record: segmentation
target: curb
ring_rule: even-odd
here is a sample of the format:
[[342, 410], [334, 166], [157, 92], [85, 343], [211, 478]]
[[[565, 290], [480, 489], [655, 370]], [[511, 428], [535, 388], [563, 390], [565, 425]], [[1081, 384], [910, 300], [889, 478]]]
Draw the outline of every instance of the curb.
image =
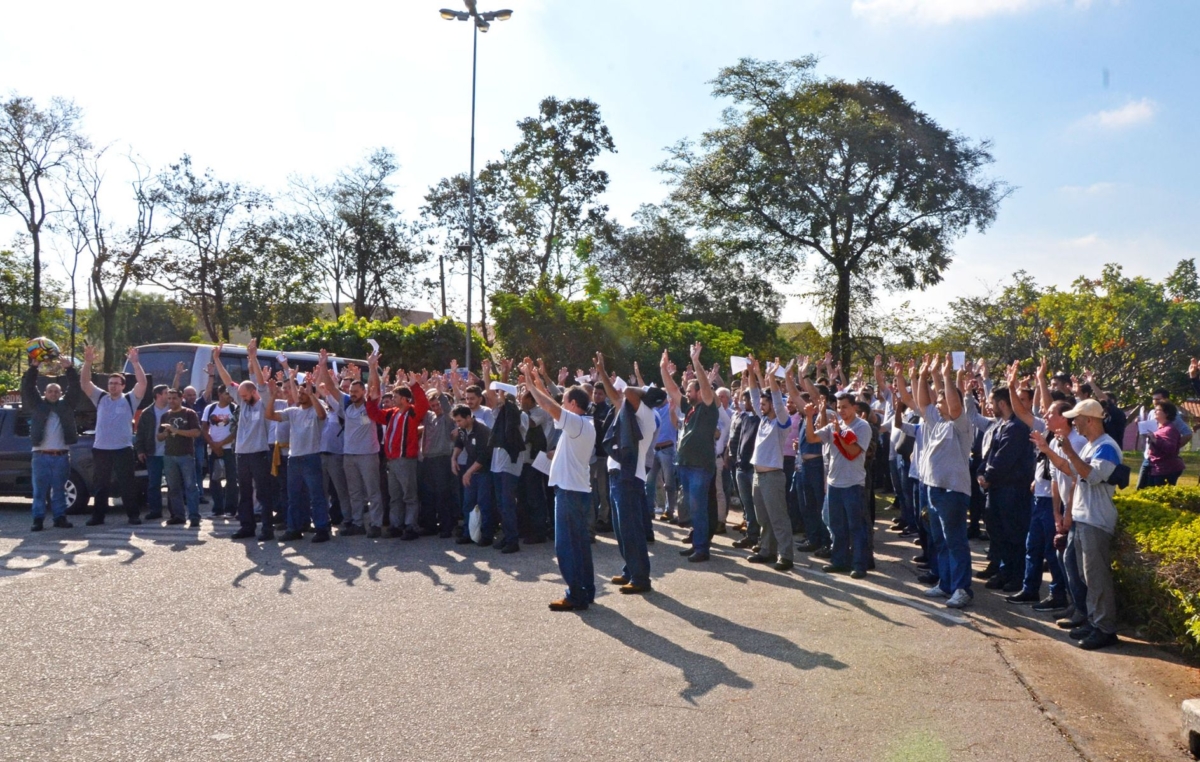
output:
[[1184, 742], [1194, 758], [1200, 759], [1200, 699], [1193, 699], [1182, 702], [1182, 713]]

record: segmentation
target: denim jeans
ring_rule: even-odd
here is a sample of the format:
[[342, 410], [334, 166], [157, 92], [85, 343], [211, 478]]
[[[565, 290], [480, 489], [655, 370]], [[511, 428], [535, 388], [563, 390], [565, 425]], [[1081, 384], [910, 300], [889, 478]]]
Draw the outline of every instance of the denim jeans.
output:
[[464, 536], [469, 537], [470, 517], [472, 511], [477, 505], [480, 511], [481, 525], [481, 539], [490, 540], [495, 536], [495, 517], [493, 509], [493, 476], [490, 472], [481, 470], [474, 473], [468, 485], [464, 487], [462, 507]]
[[866, 512], [865, 485], [855, 485], [848, 487], [839, 487], [829, 486], [827, 494], [828, 500], [829, 526], [831, 537], [831, 564], [840, 567], [851, 567], [856, 571], [866, 572], [869, 559], [869, 534]]
[[[213, 514], [218, 515], [234, 512], [238, 497], [236, 457], [230, 448], [225, 448], [220, 456], [213, 454], [211, 458], [209, 471], [210, 475], [210, 482], [209, 487], [213, 505]], [[222, 476], [218, 477], [218, 462], [222, 463], [219, 470]]]
[[800, 492], [802, 488], [794, 478], [798, 471], [798, 459], [794, 456], [784, 456], [783, 461], [783, 471], [785, 479], [785, 485], [786, 503], [790, 533], [795, 533], [803, 530], [803, 521], [800, 506], [801, 501]]
[[929, 504], [931, 543], [937, 547], [937, 567], [941, 589], [949, 595], [960, 589], [971, 593], [971, 557], [967, 534], [967, 516], [971, 497], [967, 494], [930, 486], [927, 488]]
[[1039, 593], [1041, 588], [1043, 560], [1048, 565], [1051, 576], [1049, 594], [1051, 598], [1060, 599], [1065, 598], [1065, 576], [1053, 544], [1055, 532], [1052, 497], [1034, 497], [1029, 530], [1027, 538], [1023, 592]]
[[912, 490], [909, 484], [908, 472], [909, 466], [900, 455], [893, 454], [889, 461], [889, 467], [895, 495], [895, 500], [900, 510], [900, 527], [905, 528], [915, 527], [916, 523], [915, 511], [912, 501]]
[[618, 469], [609, 472], [610, 495], [614, 505], [613, 517], [614, 531], [617, 538], [619, 551], [624, 561], [622, 576], [635, 585], [650, 585], [650, 569], [647, 544], [647, 536], [644, 524], [649, 502], [646, 497], [645, 483], [640, 479], [623, 477]]
[[[662, 474], [666, 496], [666, 504], [661, 513], [670, 514], [676, 510], [677, 484], [677, 473], [674, 461], [675, 453], [675, 446], [657, 450], [652, 449], [649, 454], [651, 458], [650, 466], [645, 485], [646, 494], [650, 504], [654, 507], [656, 499], [657, 479], [660, 473]], [[680, 521], [686, 517], [681, 515]]]
[[203, 496], [203, 479], [207, 466], [207, 444], [203, 437], [197, 437], [194, 441], [194, 454], [196, 466], [195, 471], [195, 482], [198, 494]]
[[586, 605], [595, 601], [595, 580], [589, 526], [592, 497], [590, 493], [571, 491], [556, 487], [555, 504], [555, 550], [561, 572], [567, 585], [566, 599], [575, 605]]
[[148, 474], [147, 493], [147, 503], [146, 508], [149, 514], [161, 514], [163, 506], [162, 493], [162, 487], [164, 480], [164, 456], [151, 455], [146, 457], [146, 466]]
[[808, 542], [814, 545], [822, 547], [832, 544], [829, 529], [822, 515], [825, 501], [825, 473], [822, 459], [815, 458], [808, 460], [801, 460], [797, 475], [801, 482], [801, 515]]
[[319, 530], [328, 530], [330, 526], [329, 508], [324, 489], [322, 460], [319, 452], [308, 455], [290, 457], [287, 475], [289, 496], [287, 522], [287, 528], [291, 531], [300, 531], [308, 521], [310, 516], [314, 527]]
[[714, 470], [693, 466], [677, 466], [676, 471], [683, 494], [683, 505], [687, 505], [692, 521], [692, 544], [695, 553], [708, 554], [710, 533], [708, 503], [710, 484], [714, 476]]
[[761, 527], [758, 521], [753, 502], [753, 480], [754, 474], [753, 470], [746, 471], [739, 469], [736, 473], [735, 477], [739, 498], [742, 504], [747, 527], [747, 538], [751, 540], [758, 540], [760, 535]]
[[498, 473], [492, 472], [492, 480], [494, 492], [493, 503], [496, 507], [499, 517], [502, 530], [502, 545], [506, 547], [519, 545], [519, 530], [516, 501], [517, 489], [519, 481], [518, 476], [503, 471]]
[[591, 493], [591, 501], [593, 516], [593, 522], [603, 522], [611, 525], [612, 504], [609, 497], [610, 493], [608, 481], [607, 457], [597, 456], [594, 462], [590, 465]]
[[992, 513], [993, 534], [991, 538], [999, 564], [999, 576], [1007, 583], [1021, 581], [1025, 575], [1025, 556], [1026, 540], [1029, 532], [1031, 500], [1027, 486], [992, 486], [987, 491], [987, 510]]
[[32, 455], [32, 481], [33, 495], [32, 516], [35, 520], [44, 518], [47, 503], [49, 503], [52, 515], [56, 519], [65, 517], [67, 508], [64, 488], [70, 473], [70, 454], [50, 455], [35, 451]]
[[187, 518], [198, 521], [200, 517], [199, 508], [199, 495], [195, 481], [195, 454], [182, 456], [167, 455], [163, 457], [163, 466], [168, 486], [168, 505], [172, 517], [182, 518], [185, 504], [187, 511]]
[[1078, 540], [1077, 524], [1073, 524], [1068, 532], [1068, 541], [1062, 557], [1063, 567], [1071, 599], [1077, 614], [1086, 618], [1089, 614], [1088, 603], [1088, 589], [1078, 559], [1076, 547]]

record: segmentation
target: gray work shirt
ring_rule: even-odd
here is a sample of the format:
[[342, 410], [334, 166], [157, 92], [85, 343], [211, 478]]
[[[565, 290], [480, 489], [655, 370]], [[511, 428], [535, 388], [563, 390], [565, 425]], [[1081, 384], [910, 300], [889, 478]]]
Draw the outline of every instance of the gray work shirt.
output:
[[265, 412], [267, 401], [265, 396], [266, 390], [266, 385], [257, 385], [259, 399], [253, 404], [243, 401], [240, 405], [235, 447], [237, 454], [241, 455], [268, 451], [268, 423]]
[[343, 454], [348, 455], [369, 455], [378, 453], [380, 447], [377, 426], [367, 413], [365, 400], [357, 405], [352, 404], [349, 394], [343, 394], [341, 400], [345, 425], [343, 443]]
[[971, 495], [970, 455], [973, 438], [973, 425], [965, 409], [956, 420], [945, 419], [940, 415], [936, 404], [929, 404], [924, 411], [921, 481], [928, 486]]
[[119, 450], [132, 447], [133, 433], [133, 413], [140, 401], [141, 397], [136, 397], [132, 391], [123, 394], [114, 400], [105, 390], [95, 389], [90, 397], [97, 408], [96, 426], [93, 449], [106, 450]]
[[315, 407], [311, 406], [307, 408], [297, 406], [284, 408], [279, 413], [289, 427], [289, 457], [293, 458], [316, 454], [321, 452], [322, 429], [322, 422], [318, 417]]

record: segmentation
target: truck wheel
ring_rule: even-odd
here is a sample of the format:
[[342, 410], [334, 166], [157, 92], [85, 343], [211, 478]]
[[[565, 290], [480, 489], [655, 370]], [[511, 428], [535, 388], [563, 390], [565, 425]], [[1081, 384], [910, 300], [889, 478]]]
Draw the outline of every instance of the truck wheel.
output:
[[67, 507], [67, 513], [72, 514], [86, 513], [87, 509], [89, 494], [87, 486], [83, 479], [76, 471], [72, 470], [64, 486], [64, 491]]

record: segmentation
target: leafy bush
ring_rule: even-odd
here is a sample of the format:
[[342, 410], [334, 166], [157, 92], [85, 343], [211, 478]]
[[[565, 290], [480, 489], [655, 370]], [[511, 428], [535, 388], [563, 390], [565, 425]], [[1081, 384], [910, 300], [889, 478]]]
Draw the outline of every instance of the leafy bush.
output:
[[[383, 364], [414, 370], [447, 368], [451, 358], [461, 358], [466, 347], [463, 326], [448, 319], [434, 319], [418, 325], [404, 326], [398, 317], [384, 322], [355, 317], [347, 311], [334, 321], [317, 319], [307, 324], [289, 328], [277, 337], [263, 341], [264, 348], [293, 351], [318, 351], [323, 348], [336, 355], [349, 358], [365, 358], [372, 351], [366, 340], [373, 338], [379, 343]], [[488, 349], [477, 333], [473, 332], [472, 356], [474, 365]]]
[[1200, 653], [1200, 506], [1200, 488], [1161, 487], [1115, 497], [1119, 517], [1114, 552], [1114, 570], [1120, 609], [1124, 618], [1136, 624], [1150, 637], [1175, 641], [1191, 654]]

